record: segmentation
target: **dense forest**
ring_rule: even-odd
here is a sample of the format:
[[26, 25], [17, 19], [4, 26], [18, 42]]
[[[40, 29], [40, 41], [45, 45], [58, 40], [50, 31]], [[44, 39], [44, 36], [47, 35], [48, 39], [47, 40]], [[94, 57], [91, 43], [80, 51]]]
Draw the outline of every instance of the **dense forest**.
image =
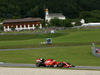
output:
[[100, 0], [0, 0], [0, 19], [2, 20], [6, 18], [10, 19], [13, 18], [13, 19], [18, 18], [33, 17], [33, 18], [38, 17], [44, 18], [45, 14], [45, 8], [48, 8], [50, 13], [61, 13], [66, 16], [66, 18], [74, 19], [75, 18], [82, 18], [87, 19], [88, 23], [90, 21], [100, 21], [99, 18], [100, 20]]

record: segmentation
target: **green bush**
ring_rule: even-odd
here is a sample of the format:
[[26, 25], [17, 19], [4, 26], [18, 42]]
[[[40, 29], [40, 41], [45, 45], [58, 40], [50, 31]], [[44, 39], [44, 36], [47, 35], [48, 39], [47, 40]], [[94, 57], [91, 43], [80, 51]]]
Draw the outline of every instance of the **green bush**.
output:
[[0, 25], [0, 31], [4, 31], [4, 26], [2, 25]]

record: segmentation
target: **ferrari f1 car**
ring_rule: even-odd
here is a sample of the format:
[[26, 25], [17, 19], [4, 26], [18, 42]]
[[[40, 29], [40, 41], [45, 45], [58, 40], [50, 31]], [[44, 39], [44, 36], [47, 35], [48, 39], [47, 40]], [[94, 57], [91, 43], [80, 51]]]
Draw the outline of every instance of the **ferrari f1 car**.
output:
[[37, 59], [36, 62], [36, 66], [39, 67], [43, 66], [46, 67], [63, 67], [67, 68], [71, 67], [75, 67], [76, 66], [72, 65], [68, 62], [67, 63], [65, 62], [58, 62], [52, 59], [49, 59], [45, 60], [41, 58], [39, 59]]

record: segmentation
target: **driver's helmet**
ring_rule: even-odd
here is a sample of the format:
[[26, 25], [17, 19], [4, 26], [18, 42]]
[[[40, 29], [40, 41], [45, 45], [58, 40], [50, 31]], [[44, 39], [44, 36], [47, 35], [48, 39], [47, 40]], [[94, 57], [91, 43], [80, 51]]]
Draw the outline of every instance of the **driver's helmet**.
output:
[[44, 59], [43, 58], [39, 59], [43, 62], [44, 62]]
[[43, 58], [40, 58], [41, 61]]

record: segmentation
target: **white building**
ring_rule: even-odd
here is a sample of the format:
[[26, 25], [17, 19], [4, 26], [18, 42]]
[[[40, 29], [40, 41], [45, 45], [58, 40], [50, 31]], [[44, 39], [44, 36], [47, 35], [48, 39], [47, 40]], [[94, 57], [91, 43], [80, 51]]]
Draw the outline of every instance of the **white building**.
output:
[[81, 25], [83, 26], [100, 26], [100, 23], [85, 23], [83, 24]]
[[83, 24], [85, 24], [85, 20], [83, 19], [82, 18], [80, 22]]
[[42, 28], [42, 19], [40, 18], [25, 18], [23, 19], [13, 19], [7, 20], [3, 20], [4, 30], [5, 31], [12, 31], [11, 28], [14, 27], [16, 31], [17, 29], [17, 31], [24, 30], [28, 30], [35, 29], [37, 25], [41, 30]]
[[55, 13], [49, 14], [49, 12], [47, 8], [46, 11], [45, 20], [49, 22], [51, 19], [56, 17], [63, 20], [66, 19], [65, 16], [60, 13]]

